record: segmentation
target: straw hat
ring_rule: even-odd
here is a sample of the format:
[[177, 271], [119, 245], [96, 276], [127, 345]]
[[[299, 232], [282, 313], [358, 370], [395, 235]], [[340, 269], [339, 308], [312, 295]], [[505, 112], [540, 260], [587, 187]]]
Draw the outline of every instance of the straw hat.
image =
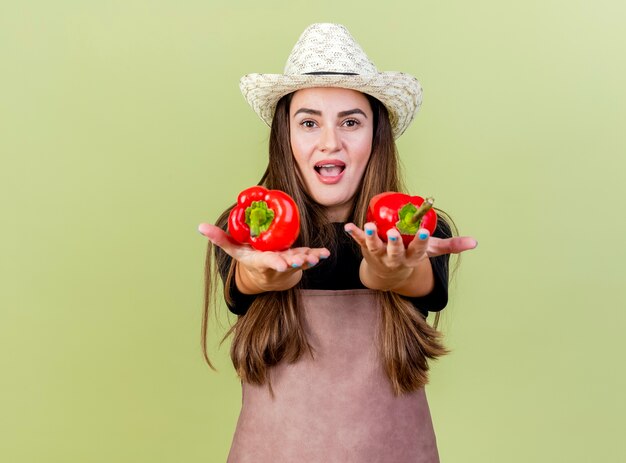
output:
[[303, 88], [320, 87], [338, 87], [357, 90], [375, 97], [385, 105], [389, 112], [394, 138], [398, 138], [405, 130], [414, 118], [421, 104], [422, 98], [422, 88], [416, 77], [400, 72], [379, 72], [359, 45], [344, 26], [338, 24], [320, 23], [309, 26], [301, 35], [288, 58], [284, 70], [284, 74], [247, 74], [240, 79], [240, 88], [244, 97], [257, 114], [270, 126], [277, 102], [285, 95]]

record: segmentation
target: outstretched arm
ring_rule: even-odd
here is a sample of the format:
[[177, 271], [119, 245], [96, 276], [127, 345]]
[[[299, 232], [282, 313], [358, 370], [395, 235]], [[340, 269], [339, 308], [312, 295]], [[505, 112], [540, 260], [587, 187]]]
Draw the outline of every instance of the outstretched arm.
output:
[[280, 291], [288, 289], [296, 285], [302, 277], [302, 270], [317, 264], [320, 260], [328, 257], [330, 253], [326, 248], [295, 248], [280, 252], [266, 251], [258, 251], [249, 246], [237, 242], [228, 235], [225, 231], [218, 227], [210, 224], [201, 224], [198, 231], [205, 236], [215, 245], [220, 247], [237, 262], [235, 278], [238, 289], [245, 294], [256, 294], [268, 291]]
[[399, 231], [392, 229], [387, 232], [388, 242], [384, 243], [377, 235], [375, 223], [366, 223], [363, 230], [351, 223], [346, 225], [345, 229], [361, 247], [363, 258], [360, 268], [360, 277], [363, 284], [370, 289], [393, 291], [403, 296], [416, 297], [424, 296], [430, 293], [434, 286], [433, 272], [429, 258], [445, 254], [463, 252], [477, 247], [477, 241], [471, 237], [456, 237], [443, 239], [435, 237], [430, 237], [428, 231], [421, 228], [405, 250]]

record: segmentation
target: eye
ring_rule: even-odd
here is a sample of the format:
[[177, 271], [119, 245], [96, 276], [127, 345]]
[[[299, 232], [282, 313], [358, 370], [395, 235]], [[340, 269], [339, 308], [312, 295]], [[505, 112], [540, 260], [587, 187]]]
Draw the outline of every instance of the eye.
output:
[[314, 128], [315, 126], [315, 122], [311, 120], [304, 120], [299, 124], [307, 128]]
[[360, 124], [360, 120], [359, 122], [357, 119], [349, 119], [345, 121], [344, 120], [344, 125], [346, 125], [348, 127], [354, 127]]

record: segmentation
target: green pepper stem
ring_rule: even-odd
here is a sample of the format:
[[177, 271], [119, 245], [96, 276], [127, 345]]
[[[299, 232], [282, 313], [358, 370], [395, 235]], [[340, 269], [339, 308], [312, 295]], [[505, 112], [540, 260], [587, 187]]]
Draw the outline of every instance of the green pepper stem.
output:
[[423, 202], [411, 218], [411, 223], [416, 223], [420, 221], [423, 217], [433, 206], [434, 202], [434, 198], [428, 196]]
[[249, 207], [245, 211], [245, 223], [250, 227], [250, 237], [257, 237], [262, 233], [268, 230], [274, 218], [274, 211], [270, 209], [265, 201], [253, 201]]

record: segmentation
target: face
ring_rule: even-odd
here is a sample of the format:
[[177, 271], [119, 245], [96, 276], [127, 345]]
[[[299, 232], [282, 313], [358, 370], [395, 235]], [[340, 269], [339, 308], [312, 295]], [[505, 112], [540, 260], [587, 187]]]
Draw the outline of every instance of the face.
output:
[[354, 90], [338, 88], [311, 88], [296, 91], [291, 100], [289, 116], [290, 122], [290, 141], [295, 160], [308, 191], [314, 200], [327, 208], [327, 214], [330, 221], [345, 221], [371, 153], [373, 133], [373, 114], [368, 100], [364, 94]]

